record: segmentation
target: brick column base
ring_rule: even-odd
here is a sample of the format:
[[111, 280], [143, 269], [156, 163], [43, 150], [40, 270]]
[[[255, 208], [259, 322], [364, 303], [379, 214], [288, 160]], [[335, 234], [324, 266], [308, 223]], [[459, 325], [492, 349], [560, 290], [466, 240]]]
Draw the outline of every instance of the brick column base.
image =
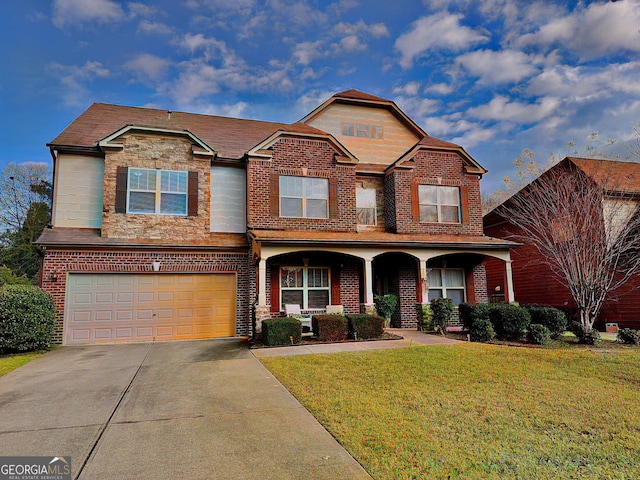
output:
[[270, 305], [256, 305], [255, 308], [255, 319], [254, 334], [254, 338], [261, 334], [262, 326], [262, 321], [271, 318], [270, 311]]

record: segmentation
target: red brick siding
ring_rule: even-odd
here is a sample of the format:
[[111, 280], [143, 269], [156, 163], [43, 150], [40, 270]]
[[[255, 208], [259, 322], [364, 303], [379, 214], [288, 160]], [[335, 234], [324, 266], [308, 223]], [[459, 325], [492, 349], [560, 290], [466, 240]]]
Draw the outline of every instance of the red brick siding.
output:
[[[387, 217], [387, 228], [398, 233], [407, 233], [483, 235], [482, 215], [479, 180], [478, 176], [465, 174], [463, 169], [464, 163], [461, 157], [456, 153], [422, 151], [415, 156], [415, 168], [405, 170], [397, 169], [390, 172], [385, 180], [385, 193], [389, 198], [385, 198], [385, 204], [388, 208], [391, 218]], [[457, 224], [422, 223], [413, 217], [412, 204], [412, 191], [413, 183], [465, 187], [468, 193], [469, 215], [468, 222]]]
[[404, 264], [400, 267], [398, 273], [399, 307], [400, 325], [395, 324], [401, 328], [417, 328], [417, 311], [416, 307], [417, 303], [417, 265]]
[[475, 303], [488, 303], [487, 281], [487, 277], [484, 263], [479, 263], [472, 268], [472, 273], [474, 300]]
[[[336, 152], [328, 142], [320, 140], [305, 140], [294, 138], [282, 138], [274, 146], [271, 160], [250, 159], [247, 169], [248, 192], [247, 219], [249, 229], [279, 229], [356, 232], [356, 222], [355, 193], [356, 189], [355, 176], [355, 166], [338, 165], [334, 159]], [[320, 177], [337, 182], [338, 211], [336, 216], [327, 219], [285, 218], [272, 214], [270, 207], [271, 201], [271, 179], [273, 175], [282, 175]]]
[[152, 273], [151, 263], [156, 260], [161, 262], [161, 273], [179, 273], [236, 272], [237, 276], [236, 335], [242, 336], [251, 334], [251, 314], [250, 307], [255, 297], [255, 272], [248, 255], [227, 253], [182, 253], [138, 251], [114, 251], [110, 252], [83, 250], [47, 250], [45, 254], [42, 279], [42, 288], [52, 295], [56, 309], [56, 318], [55, 341], [61, 344], [63, 337], [63, 322], [67, 273]]

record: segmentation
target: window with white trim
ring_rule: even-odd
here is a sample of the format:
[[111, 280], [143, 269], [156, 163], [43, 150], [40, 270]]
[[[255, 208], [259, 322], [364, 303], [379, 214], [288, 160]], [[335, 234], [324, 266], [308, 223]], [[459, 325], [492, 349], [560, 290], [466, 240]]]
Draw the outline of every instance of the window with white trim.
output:
[[328, 267], [281, 267], [280, 272], [281, 306], [283, 309], [285, 304], [297, 304], [303, 309], [323, 309], [330, 304], [330, 279]]
[[357, 223], [360, 225], [376, 225], [376, 190], [372, 188], [357, 188], [356, 193]]
[[418, 185], [418, 195], [420, 222], [431, 223], [460, 223], [460, 191], [459, 187], [428, 185]]
[[127, 213], [142, 214], [187, 215], [188, 172], [137, 168], [128, 168], [127, 195]]
[[434, 268], [429, 271], [428, 276], [428, 297], [430, 301], [434, 299], [443, 298], [449, 298], [457, 305], [465, 301], [465, 278], [463, 269], [439, 268]]
[[324, 218], [328, 218], [329, 208], [328, 202], [329, 196], [329, 181], [325, 178], [308, 177], [286, 176], [281, 175], [279, 178], [280, 217]]
[[383, 130], [382, 126], [376, 125], [366, 124], [362, 124], [347, 122], [342, 122], [341, 127], [342, 135], [346, 136], [366, 138], [377, 139], [383, 139]]

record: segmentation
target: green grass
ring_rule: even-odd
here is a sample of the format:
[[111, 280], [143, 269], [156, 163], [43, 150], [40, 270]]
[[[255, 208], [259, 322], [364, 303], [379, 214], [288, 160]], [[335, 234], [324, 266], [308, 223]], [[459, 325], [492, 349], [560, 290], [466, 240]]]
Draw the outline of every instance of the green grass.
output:
[[376, 479], [460, 478], [483, 478], [557, 479], [564, 478], [621, 479], [640, 478], [640, 349], [569, 349], [526, 348], [471, 344], [453, 346], [415, 347], [368, 352], [269, 358], [262, 361], [359, 462]]
[[4, 355], [0, 355], [0, 377], [31, 361], [32, 360], [41, 356], [47, 352], [31, 352], [27, 353], [17, 354]]

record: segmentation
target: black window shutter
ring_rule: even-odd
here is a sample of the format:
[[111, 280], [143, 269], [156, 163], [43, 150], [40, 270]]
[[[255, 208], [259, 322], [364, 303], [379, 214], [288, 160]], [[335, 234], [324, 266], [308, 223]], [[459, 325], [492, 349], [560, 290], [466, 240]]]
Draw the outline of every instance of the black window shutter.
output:
[[118, 166], [116, 174], [116, 188], [115, 209], [115, 213], [126, 213], [127, 196], [128, 178], [128, 167]]

